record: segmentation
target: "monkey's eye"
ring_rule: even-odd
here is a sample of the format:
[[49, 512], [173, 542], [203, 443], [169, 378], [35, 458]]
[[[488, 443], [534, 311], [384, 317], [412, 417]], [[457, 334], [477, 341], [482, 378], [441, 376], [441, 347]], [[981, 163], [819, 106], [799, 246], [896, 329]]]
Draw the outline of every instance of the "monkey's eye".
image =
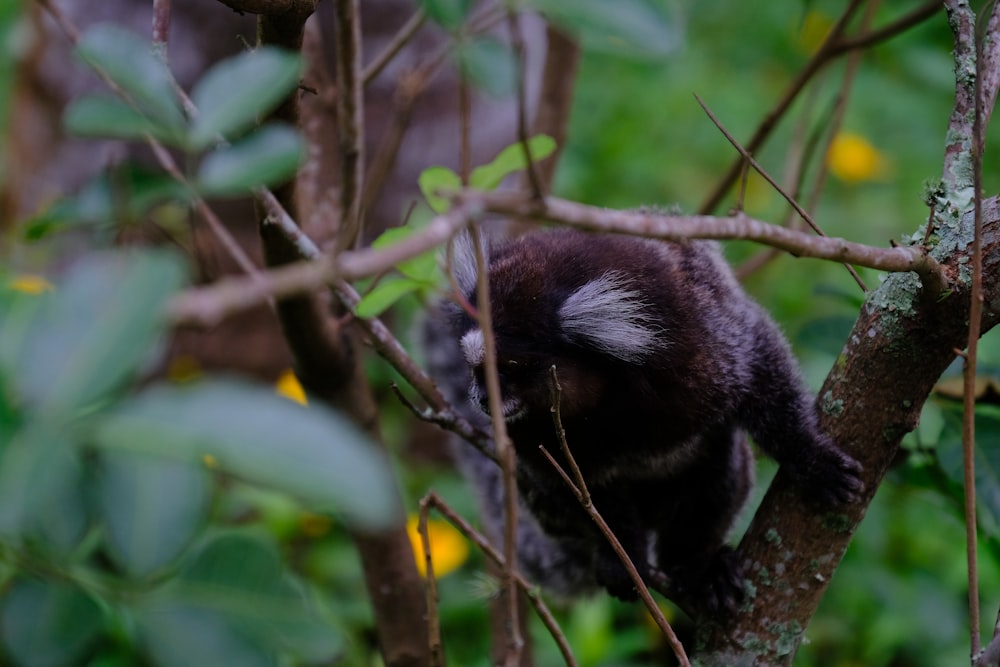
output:
[[510, 373], [514, 373], [524, 367], [520, 361], [509, 359], [498, 359], [497, 363], [499, 372]]

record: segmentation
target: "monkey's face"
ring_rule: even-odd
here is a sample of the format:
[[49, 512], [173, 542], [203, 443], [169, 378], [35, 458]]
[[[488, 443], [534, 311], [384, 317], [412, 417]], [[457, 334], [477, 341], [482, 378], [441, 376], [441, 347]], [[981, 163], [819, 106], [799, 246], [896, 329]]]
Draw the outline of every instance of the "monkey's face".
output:
[[[552, 408], [557, 400], [564, 419], [572, 419], [598, 407], [604, 386], [602, 374], [575, 359], [545, 351], [538, 341], [513, 339], [497, 333], [497, 363], [502, 415], [508, 423], [530, 419], [540, 419], [550, 424], [552, 417]], [[476, 327], [463, 334], [460, 342], [463, 354], [471, 370], [469, 393], [470, 400], [486, 414], [490, 413], [485, 367], [485, 347], [482, 331]], [[552, 370], [554, 366], [559, 385], [558, 395], [554, 391]]]

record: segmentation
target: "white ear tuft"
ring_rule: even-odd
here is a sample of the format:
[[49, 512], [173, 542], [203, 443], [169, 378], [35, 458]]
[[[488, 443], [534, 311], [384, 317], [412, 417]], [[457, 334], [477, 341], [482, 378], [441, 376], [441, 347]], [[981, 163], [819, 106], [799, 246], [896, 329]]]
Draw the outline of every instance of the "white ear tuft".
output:
[[460, 346], [467, 363], [473, 368], [477, 367], [483, 363], [485, 355], [485, 344], [483, 334], [481, 330], [477, 328], [469, 331], [460, 339]]
[[[454, 236], [452, 242], [452, 250], [451, 269], [457, 284], [463, 295], [467, 297], [475, 292], [478, 272], [475, 250], [469, 231], [464, 231]], [[481, 238], [483, 245], [483, 250], [488, 263], [489, 254], [487, 237], [483, 234]]]
[[558, 310], [563, 330], [571, 337], [585, 342], [600, 351], [624, 361], [634, 363], [639, 362], [664, 345], [662, 328], [656, 325], [647, 311], [647, 304], [641, 292], [631, 287], [632, 280], [618, 271], [609, 271], [602, 276], [581, 286], [566, 299]]

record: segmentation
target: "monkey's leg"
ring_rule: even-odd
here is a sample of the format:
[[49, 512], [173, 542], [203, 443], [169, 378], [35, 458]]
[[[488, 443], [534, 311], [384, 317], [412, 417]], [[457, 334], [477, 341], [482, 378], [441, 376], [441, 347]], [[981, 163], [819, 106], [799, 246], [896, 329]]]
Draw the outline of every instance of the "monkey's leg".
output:
[[830, 505], [856, 501], [863, 488], [859, 475], [861, 468], [855, 460], [840, 450], [830, 437], [820, 431], [815, 399], [803, 383], [794, 360], [783, 338], [771, 322], [761, 320], [756, 328], [754, 341], [755, 349], [751, 371], [753, 377], [740, 410], [741, 421], [757, 444], [783, 466], [808, 494]]
[[675, 485], [674, 502], [659, 505], [665, 508], [673, 503], [675, 509], [660, 516], [656, 536], [657, 566], [668, 575], [681, 604], [713, 612], [722, 609], [734, 609], [743, 595], [742, 572], [733, 549], [725, 543], [728, 532], [747, 498], [753, 484], [754, 470], [753, 456], [743, 433], [724, 429], [720, 433], [706, 438], [702, 445], [711, 455], [683, 474], [683, 484]]

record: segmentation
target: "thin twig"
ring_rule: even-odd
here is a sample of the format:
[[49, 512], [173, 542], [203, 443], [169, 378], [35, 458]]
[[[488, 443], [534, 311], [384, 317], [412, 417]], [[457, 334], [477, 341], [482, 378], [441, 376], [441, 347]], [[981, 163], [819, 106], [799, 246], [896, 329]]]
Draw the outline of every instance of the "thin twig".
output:
[[502, 575], [507, 607], [507, 651], [504, 663], [509, 667], [519, 665], [523, 645], [518, 618], [516, 583], [513, 574], [516, 557], [517, 491], [515, 475], [515, 454], [513, 445], [507, 433], [496, 358], [496, 344], [492, 323], [487, 265], [478, 228], [473, 225], [469, 230], [475, 252], [478, 270], [477, 286], [478, 324], [483, 335], [485, 379], [495, 443], [502, 471], [504, 498], [504, 565]]
[[[754, 170], [768, 182], [788, 203], [813, 230], [817, 234], [822, 237], [827, 236], [813, 219], [811, 215], [772, 178], [745, 148], [744, 149], [728, 130], [724, 127], [699, 96], [695, 95], [699, 104], [711, 120]], [[850, 264], [844, 263], [845, 267], [864, 293], [868, 291], [866, 286], [854, 268]]]
[[545, 193], [538, 171], [533, 159], [528, 141], [526, 87], [526, 60], [523, 36], [521, 32], [517, 14], [513, 9], [508, 9], [507, 14], [507, 21], [512, 47], [516, 61], [517, 111], [517, 127], [518, 139], [523, 152], [526, 166], [526, 173], [532, 194], [541, 202]]
[[[492, 460], [497, 461], [496, 455], [488, 445], [489, 436], [474, 426], [452, 409], [433, 381], [407, 353], [403, 347], [379, 318], [355, 318], [357, 323], [369, 337], [376, 352], [392, 366], [417, 392], [433, 411], [430, 415], [421, 416], [455, 433], [475, 447], [481, 453]], [[333, 289], [344, 305], [353, 312], [361, 298], [352, 286], [344, 280], [334, 282]]]
[[[837, 42], [856, 11], [865, 0], [852, 0], [828, 34], [826, 39], [812, 58], [799, 72], [780, 99], [767, 114], [745, 146], [747, 151], [751, 153], [756, 152], [770, 135], [798, 95], [810, 80], [830, 59], [829, 52]], [[710, 213], [716, 209], [739, 175], [742, 157], [732, 163], [729, 169], [700, 207], [699, 212], [703, 214]]]
[[558, 441], [575, 480], [576, 488], [580, 494], [579, 499], [585, 508], [591, 506], [592, 501], [581, 471], [570, 451], [561, 417], [561, 407], [562, 387], [558, 380], [557, 368], [554, 364], [550, 369], [551, 412]]
[[[631, 559], [611, 529], [600, 514], [596, 507], [592, 504], [582, 506], [595, 523], [625, 567], [647, 609], [666, 638], [681, 665], [690, 667], [690, 662], [682, 645], [650, 593], [648, 587], [639, 574]], [[586, 493], [583, 487], [578, 487], [550, 453], [546, 449], [543, 445], [539, 445], [540, 451], [559, 475], [581, 502]]]
[[[430, 415], [418, 414], [422, 417], [454, 432], [478, 449], [482, 454], [495, 461], [496, 456], [487, 445], [488, 436], [472, 425], [453, 410], [429, 376], [417, 365], [390, 331], [378, 318], [356, 318], [356, 323], [369, 337], [374, 349], [418, 392], [434, 412]], [[290, 217], [271, 192], [261, 188], [257, 193], [259, 200], [268, 212], [265, 224], [273, 224], [280, 228], [286, 239], [293, 243], [301, 256], [305, 259], [328, 263], [318, 248]], [[331, 269], [329, 277], [323, 284], [329, 285], [345, 307], [353, 313], [361, 298], [356, 291], [347, 281], [337, 278]]]
[[1000, 88], [1000, 3], [994, 2], [990, 11], [990, 16], [987, 22], [985, 32], [981, 40], [981, 54], [978, 71], [980, 88], [979, 103], [982, 111], [981, 122], [982, 128], [989, 128], [992, 115]]
[[377, 56], [364, 68], [361, 76], [362, 86], [366, 86], [373, 81], [412, 38], [424, 23], [426, 19], [426, 15], [422, 7], [419, 7], [401, 28], [381, 53]]
[[169, 32], [171, 9], [171, 0], [153, 0], [152, 39], [152, 45], [154, 53], [165, 62], [167, 61]]
[[[972, 256], [972, 276], [968, 339], [963, 365], [963, 481], [965, 493], [965, 512], [971, 656], [975, 659], [981, 648], [977, 536], [975, 460], [975, 390], [978, 346], [983, 308], [982, 265], [982, 134], [981, 79], [978, 75], [981, 53], [976, 44], [974, 31], [975, 19], [969, 9], [964, 21], [956, 17], [956, 59], [960, 50], [958, 44], [965, 41], [962, 28], [971, 26], [976, 72], [972, 95], [974, 110], [971, 144], [967, 157], [971, 157], [972, 167], [974, 215], [974, 232]], [[965, 13], [966, 9], [956, 8], [952, 11]]]
[[362, 211], [370, 211], [380, 196], [384, 186], [395, 165], [401, 147], [412, 118], [415, 105], [427, 87], [433, 73], [423, 68], [406, 72], [400, 77], [395, 94], [391, 120], [372, 156], [364, 181], [364, 187], [362, 195]]
[[439, 599], [436, 578], [434, 574], [430, 539], [428, 529], [428, 521], [430, 506], [430, 501], [426, 497], [420, 500], [420, 508], [418, 522], [418, 532], [420, 536], [424, 557], [427, 606], [428, 614], [428, 634], [430, 663], [432, 667], [444, 667], [444, 657], [441, 637], [440, 618], [438, 606]]
[[[153, 136], [146, 134], [144, 138], [152, 150], [157, 161], [168, 174], [194, 195], [193, 204], [195, 209], [206, 222], [213, 233], [240, 268], [250, 276], [252, 280], [256, 280], [259, 269], [225, 227], [221, 221], [188, 181], [168, 150]], [[37, 0], [55, 20], [74, 46], [78, 45], [80, 38], [80, 32], [59, 7], [48, 0]], [[91, 67], [111, 90], [123, 100], [134, 106], [134, 100], [101, 68], [92, 64]]]
[[359, 0], [338, 0], [334, 3], [336, 32], [337, 114], [341, 161], [341, 225], [337, 242], [340, 249], [353, 248], [361, 237], [362, 220], [361, 197], [363, 188], [362, 179], [364, 172], [364, 123], [362, 79], [360, 70], [361, 48], [361, 37]]
[[[531, 135], [545, 134], [553, 138], [555, 145], [553, 154], [537, 163], [538, 176], [546, 195], [550, 192], [558, 163], [566, 141], [568, 124], [572, 106], [573, 92], [579, 66], [581, 52], [577, 41], [550, 21], [546, 26], [546, 51], [541, 83], [538, 92], [539, 97]], [[530, 172], [524, 172], [521, 178], [522, 188], [530, 187]]]
[[[577, 663], [567, 640], [558, 623], [538, 593], [535, 587], [514, 570], [513, 575], [518, 586], [526, 595], [542, 621], [557, 644], [567, 667], [576, 667]], [[488, 540], [441, 499], [433, 490], [424, 499], [433, 507], [461, 533], [475, 544], [489, 559], [502, 568], [505, 564], [504, 556], [491, 545]]]
[[939, 13], [942, 6], [940, 0], [930, 0], [930, 1], [896, 20], [878, 29], [869, 32], [864, 30], [861, 35], [850, 38], [842, 38], [829, 49], [828, 57], [835, 57], [847, 52], [863, 49], [888, 40]]
[[550, 369], [550, 385], [552, 401], [551, 409], [556, 432], [564, 456], [576, 481], [571, 480], [564, 470], [545, 448], [540, 445], [539, 449], [574, 493], [587, 513], [598, 526], [626, 568], [647, 608], [670, 644], [679, 662], [683, 665], [689, 665], [685, 650], [670, 625], [653, 599], [646, 584], [642, 579], [627, 553], [606, 523], [593, 503], [583, 475], [569, 447], [561, 418], [561, 401], [562, 389], [558, 379], [557, 370], [554, 364]]

